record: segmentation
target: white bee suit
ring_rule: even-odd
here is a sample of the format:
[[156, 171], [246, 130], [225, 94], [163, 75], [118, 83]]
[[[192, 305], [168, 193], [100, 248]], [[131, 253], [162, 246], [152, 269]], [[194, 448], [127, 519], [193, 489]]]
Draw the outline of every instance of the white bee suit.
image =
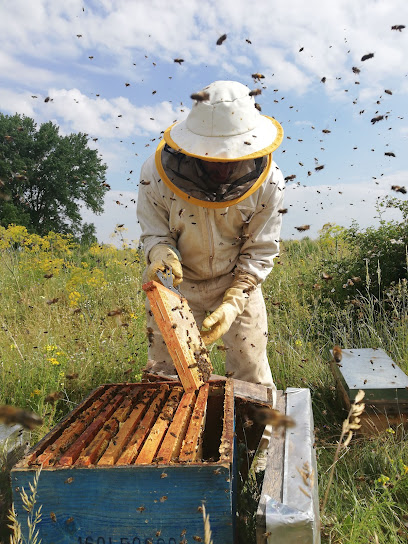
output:
[[[282, 207], [284, 188], [283, 175], [275, 163], [271, 162], [264, 182], [254, 193], [238, 204], [223, 208], [207, 208], [192, 204], [179, 197], [161, 180], [152, 155], [142, 167], [137, 209], [137, 213], [142, 231], [142, 240], [148, 265], [150, 250], [158, 244], [165, 244], [176, 249], [181, 258], [184, 279], [180, 286], [181, 292], [187, 299], [200, 328], [206, 313], [214, 311], [221, 303], [224, 293], [231, 284], [237, 272], [249, 273], [257, 279], [259, 287], [249, 292], [244, 311], [236, 320], [223, 338], [226, 350], [226, 371], [233, 373], [234, 378], [274, 387], [266, 352], [267, 337], [268, 333], [266, 311], [261, 289], [261, 285], [273, 267], [273, 260], [279, 252], [279, 240], [281, 224], [281, 214], [278, 210]], [[148, 358], [157, 362], [156, 370], [173, 368], [169, 354], [152, 316], [147, 313], [147, 326], [154, 330], [154, 339], [149, 348]]]
[[[249, 88], [237, 82], [218, 81], [201, 90], [202, 99], [194, 104], [186, 120], [176, 123], [167, 129], [154, 155], [149, 158], [142, 167], [137, 208], [137, 213], [142, 232], [141, 237], [148, 267], [146, 277], [153, 278], [163, 264], [177, 264], [175, 276], [200, 328], [204, 322], [210, 329], [202, 334], [207, 345], [221, 336], [226, 350], [226, 369], [234, 378], [264, 385], [276, 391], [266, 351], [268, 337], [267, 316], [261, 285], [273, 267], [273, 260], [278, 255], [284, 188], [284, 176], [271, 158], [283, 139], [283, 129], [275, 119], [260, 114]], [[147, 325], [153, 332], [149, 331], [149, 359], [153, 362], [150, 370], [175, 374], [173, 364], [147, 303]], [[272, 429], [267, 426], [260, 446], [265, 450]]]

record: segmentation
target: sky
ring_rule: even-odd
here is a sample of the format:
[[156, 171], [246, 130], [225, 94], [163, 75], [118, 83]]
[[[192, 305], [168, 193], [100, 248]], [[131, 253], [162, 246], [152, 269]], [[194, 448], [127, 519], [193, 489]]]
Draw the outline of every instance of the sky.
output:
[[[174, 2], [159, 0], [0, 0], [0, 111], [5, 114], [19, 113], [33, 118], [38, 125], [51, 120], [59, 126], [61, 135], [81, 132], [89, 135], [89, 147], [96, 149], [107, 166], [107, 181], [112, 189], [105, 196], [104, 214], [96, 216], [83, 207], [83, 219], [96, 225], [99, 242], [116, 243], [115, 231], [118, 224], [125, 224], [125, 239], [137, 241], [141, 233], [135, 215], [141, 165], [159, 144], [162, 130], [187, 116], [192, 104], [191, 95], [215, 80], [234, 80], [263, 91], [257, 98], [263, 113], [277, 119], [283, 127], [286, 137], [272, 156], [286, 177], [285, 206], [281, 238], [285, 240], [308, 236], [315, 238], [324, 224], [331, 223], [347, 227], [355, 220], [362, 228], [377, 225], [379, 220], [378, 202], [388, 195], [406, 200], [408, 196], [392, 190], [391, 186], [408, 186], [408, 2], [404, 0], [287, 0], [280, 2], [273, 0], [178, 0]], [[400, 220], [397, 210], [386, 210], [381, 218]], [[251, 77], [256, 72], [266, 76], [258, 82]], [[228, 35], [221, 45], [215, 44], [222, 34]], [[309, 230], [300, 232], [295, 227], [309, 225]], [[399, 31], [391, 28], [396, 25], [407, 25]]]

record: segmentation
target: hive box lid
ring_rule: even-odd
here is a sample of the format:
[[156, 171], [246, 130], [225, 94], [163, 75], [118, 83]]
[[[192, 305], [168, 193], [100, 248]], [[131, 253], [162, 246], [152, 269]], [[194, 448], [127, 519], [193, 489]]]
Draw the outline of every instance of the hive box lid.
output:
[[333, 371], [336, 377], [343, 386], [350, 400], [353, 401], [357, 393], [360, 389], [365, 391], [365, 401], [372, 403], [383, 403], [408, 402], [408, 377], [392, 360], [382, 349], [364, 348], [362, 349], [343, 349], [341, 362], [332, 365]]

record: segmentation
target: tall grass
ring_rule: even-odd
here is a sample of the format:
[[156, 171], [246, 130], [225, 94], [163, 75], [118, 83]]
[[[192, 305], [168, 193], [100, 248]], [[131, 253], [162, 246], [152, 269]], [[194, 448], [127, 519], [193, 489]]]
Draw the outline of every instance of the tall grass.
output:
[[[76, 246], [68, 238], [54, 234], [41, 238], [28, 234], [21, 226], [0, 229], [0, 401], [36, 411], [45, 423], [32, 434], [33, 444], [43, 436], [92, 389], [103, 383], [140, 380], [141, 372], [147, 361], [147, 343], [145, 333], [144, 299], [141, 276], [144, 265], [142, 252], [124, 243], [123, 248], [96, 245], [86, 249]], [[331, 283], [321, 278], [325, 263], [336, 258], [339, 262], [350, 254], [347, 243], [336, 237], [323, 236], [317, 241], [304, 240], [285, 243], [272, 273], [263, 286], [269, 317], [268, 355], [276, 384], [281, 389], [288, 387], [310, 387], [314, 411], [320, 494], [324, 495], [346, 411], [339, 399], [329, 364], [331, 349], [335, 343], [345, 348], [382, 347], [405, 372], [408, 368], [407, 285], [403, 281], [384, 296], [376, 297], [362, 288], [354, 301], [340, 305], [330, 297]], [[329, 543], [406, 542], [408, 514], [408, 447], [403, 429], [391, 430], [376, 438], [355, 437], [340, 453], [322, 522], [322, 541]], [[224, 352], [213, 345], [210, 355], [216, 372], [222, 374], [224, 370]], [[0, 491], [6, 504], [11, 494], [3, 471], [0, 475]]]

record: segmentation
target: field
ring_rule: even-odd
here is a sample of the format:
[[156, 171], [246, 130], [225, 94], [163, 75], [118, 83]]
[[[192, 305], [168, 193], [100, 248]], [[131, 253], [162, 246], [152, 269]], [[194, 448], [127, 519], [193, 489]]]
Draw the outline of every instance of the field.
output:
[[[0, 230], [0, 404], [10, 404], [34, 411], [43, 418], [43, 424], [32, 433], [32, 443], [36, 442], [95, 387], [103, 383], [140, 380], [141, 372], [147, 361], [147, 345], [144, 311], [144, 293], [140, 285], [144, 263], [141, 251], [128, 245], [124, 239], [122, 250], [112, 246], [79, 247], [64, 236], [52, 234], [42, 238], [27, 233], [23, 227], [15, 226]], [[331, 349], [335, 343], [345, 348], [381, 347], [404, 371], [408, 373], [408, 293], [406, 275], [401, 280], [382, 289], [380, 259], [375, 270], [347, 282], [347, 264], [353, 256], [353, 248], [339, 229], [329, 228], [318, 239], [284, 242], [273, 271], [264, 284], [264, 293], [270, 318], [268, 354], [277, 388], [307, 387], [311, 390], [315, 423], [320, 497], [324, 497], [343, 421], [347, 415], [338, 397], [329, 365]], [[370, 439], [355, 435], [348, 446], [341, 451], [322, 518], [322, 543], [400, 543], [408, 541], [408, 443], [403, 428], [390, 429], [376, 438]], [[6, 542], [5, 519], [10, 497], [7, 472], [4, 466], [0, 474], [0, 541]], [[212, 346], [211, 357], [216, 373], [223, 374], [223, 351]], [[374, 276], [379, 289], [373, 293]], [[254, 512], [248, 511], [248, 525]]]

